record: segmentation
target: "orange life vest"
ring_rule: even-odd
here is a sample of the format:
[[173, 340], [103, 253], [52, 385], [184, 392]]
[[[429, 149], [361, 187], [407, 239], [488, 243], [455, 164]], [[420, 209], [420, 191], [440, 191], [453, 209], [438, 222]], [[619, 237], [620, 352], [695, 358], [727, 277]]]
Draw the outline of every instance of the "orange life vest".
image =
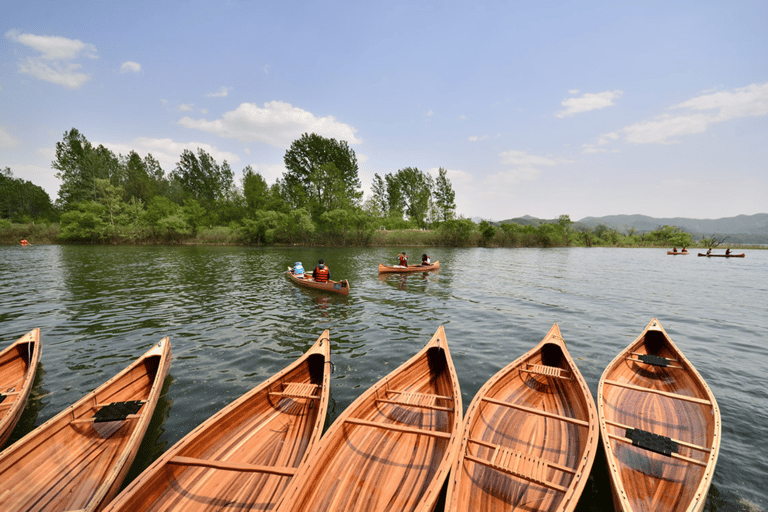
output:
[[313, 272], [315, 281], [320, 282], [327, 282], [329, 278], [330, 272], [327, 265], [322, 268], [316, 267], [314, 273]]
[[408, 265], [407, 260], [407, 256], [404, 256], [400, 255], [399, 258], [399, 264], [402, 266], [406, 266]]

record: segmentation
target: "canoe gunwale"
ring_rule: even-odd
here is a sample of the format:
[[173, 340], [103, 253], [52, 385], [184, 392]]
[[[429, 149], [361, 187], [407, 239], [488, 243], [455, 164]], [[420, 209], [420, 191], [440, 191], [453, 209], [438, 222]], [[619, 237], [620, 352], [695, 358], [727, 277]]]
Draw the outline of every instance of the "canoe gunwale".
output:
[[12, 403], [4, 400], [0, 405], [0, 444], [1, 450], [11, 435], [25, 408], [32, 390], [37, 370], [41, 357], [42, 347], [40, 329], [35, 328], [10, 345], [0, 353], [0, 357], [10, 354], [14, 351], [24, 350], [21, 345], [26, 345], [27, 360], [25, 361], [27, 368], [20, 383], [15, 386], [16, 391], [2, 393], [7, 396], [16, 396]]

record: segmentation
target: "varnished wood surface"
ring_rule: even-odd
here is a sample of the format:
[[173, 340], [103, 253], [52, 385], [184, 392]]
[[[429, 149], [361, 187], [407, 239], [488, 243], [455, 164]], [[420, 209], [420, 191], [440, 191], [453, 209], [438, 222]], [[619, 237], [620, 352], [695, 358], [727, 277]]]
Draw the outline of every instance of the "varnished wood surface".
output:
[[[599, 382], [597, 401], [602, 439], [606, 455], [616, 509], [625, 512], [691, 512], [703, 509], [714, 472], [720, 445], [720, 413], [714, 396], [703, 379], [666, 333], [657, 319], [653, 319], [637, 339], [618, 355], [605, 370]], [[639, 429], [670, 438], [679, 444], [678, 452], [667, 456], [632, 444], [627, 435], [627, 428]], [[667, 366], [659, 366], [643, 362], [647, 354], [662, 357], [669, 361]]]
[[41, 356], [41, 337], [39, 327], [23, 336], [0, 353], [0, 393], [5, 396], [0, 405], [0, 449], [4, 446], [23, 412], [34, 382], [35, 375]]
[[297, 276], [289, 270], [285, 272], [285, 273], [288, 278], [297, 285], [322, 291], [344, 295], [349, 295], [349, 284], [347, 280], [337, 281], [318, 282], [313, 279], [311, 272], [303, 274], [304, 277]]
[[[116, 495], [135, 456], [158, 400], [170, 363], [170, 340], [165, 338], [128, 367], [98, 388], [33, 431], [0, 454], [0, 511], [97, 511]], [[145, 401], [139, 411], [124, 421], [112, 423], [118, 429], [105, 438], [98, 432], [93, 420], [95, 413], [107, 404], [134, 400]], [[107, 426], [101, 423], [98, 428]]]
[[450, 476], [446, 502], [446, 512], [537, 511], [573, 511], [585, 485], [595, 458], [599, 438], [597, 413], [593, 398], [582, 376], [567, 350], [556, 323], [539, 344], [498, 372], [481, 387], [468, 408], [459, 453]]
[[278, 511], [332, 511], [336, 512], [359, 511], [429, 511], [433, 509], [458, 447], [462, 414], [461, 393], [442, 325], [426, 346], [417, 354], [363, 393], [334, 422], [292, 481]]
[[313, 346], [299, 359], [236, 400], [207, 420], [173, 446], [131, 483], [107, 508], [107, 512], [128, 511], [158, 511], [273, 510], [302, 460], [319, 439], [326, 419], [331, 374], [329, 330], [325, 330]]
[[440, 265], [439, 261], [436, 261], [429, 265], [410, 265], [406, 266], [396, 265], [389, 265], [379, 264], [379, 273], [399, 273], [422, 272], [437, 270], [439, 270]]

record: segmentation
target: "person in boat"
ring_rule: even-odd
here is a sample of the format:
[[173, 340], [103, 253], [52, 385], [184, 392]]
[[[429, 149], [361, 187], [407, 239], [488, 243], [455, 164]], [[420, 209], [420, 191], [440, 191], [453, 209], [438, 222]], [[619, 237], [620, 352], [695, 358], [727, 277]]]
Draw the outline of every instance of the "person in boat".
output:
[[407, 266], [408, 265], [407, 256], [405, 250], [398, 255], [399, 265], [403, 266]]
[[682, 253], [686, 253], [688, 252], [686, 247], [683, 247], [681, 251]]
[[677, 251], [676, 247], [673, 247], [673, 248], [672, 252], [675, 253], [677, 253]]
[[22, 239], [20, 242], [22, 246], [26, 246], [30, 244], [29, 243], [26, 239]]
[[708, 255], [710, 255], [712, 251], [711, 247], [710, 249], [709, 247], [706, 253]]
[[330, 271], [328, 267], [324, 262], [324, 259], [319, 259], [318, 263], [313, 271], [312, 277], [315, 281], [320, 282], [326, 282], [330, 280]]
[[291, 270], [292, 273], [298, 277], [304, 278], [304, 270], [302, 262], [296, 262]]
[[730, 248], [727, 248], [725, 252], [726, 255], [730, 255], [731, 251]]
[[422, 258], [421, 265], [423, 266], [427, 266], [431, 264], [431, 260], [429, 256], [426, 254], [422, 254]]

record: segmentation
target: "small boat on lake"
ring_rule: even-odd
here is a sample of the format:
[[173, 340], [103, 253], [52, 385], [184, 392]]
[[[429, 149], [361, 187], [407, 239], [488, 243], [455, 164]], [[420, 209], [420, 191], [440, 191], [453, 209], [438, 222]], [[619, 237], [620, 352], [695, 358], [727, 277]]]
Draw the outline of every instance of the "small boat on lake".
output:
[[50, 510], [85, 512], [98, 511], [117, 494], [138, 450], [155, 408], [170, 365], [170, 340], [165, 338], [114, 377], [12, 445], [0, 454], [0, 510], [46, 511]]
[[297, 360], [233, 402], [207, 420], [173, 446], [131, 483], [107, 508], [108, 512], [127, 511], [132, 512], [145, 511], [272, 510], [278, 503], [302, 460], [311, 452], [321, 435], [327, 414], [331, 372], [329, 331], [325, 330], [311, 348]]
[[400, 265], [389, 265], [379, 264], [379, 273], [398, 273], [419, 272], [423, 272], [439, 270], [440, 265], [439, 261], [434, 261], [436, 262], [426, 265], [420, 265], [422, 264], [404, 266]]
[[449, 480], [445, 512], [559, 511], [573, 511], [585, 486], [598, 449], [599, 437], [597, 413], [593, 398], [585, 381], [568, 352], [556, 323], [537, 346], [499, 371], [479, 389], [467, 410], [461, 446]]
[[714, 257], [733, 258], [731, 257], [739, 258], [743, 258], [745, 257], [745, 253], [735, 254], [714, 254], [698, 253], [698, 256], [703, 257]]
[[653, 319], [641, 334], [608, 365], [599, 382], [597, 402], [601, 432], [612, 488], [615, 510], [626, 512], [697, 512], [703, 510], [714, 472], [720, 446], [721, 430], [720, 412], [713, 394], [701, 376], [673, 342], [657, 320]]
[[667, 254], [670, 255], [686, 255], [691, 254], [687, 251], [667, 251]]
[[448, 348], [442, 325], [426, 346], [414, 356], [364, 392], [334, 422], [291, 482], [278, 512], [299, 511], [367, 511], [430, 512], [435, 506], [459, 445], [463, 411], [458, 380]]
[[304, 273], [299, 275], [294, 274], [290, 268], [284, 273], [291, 281], [300, 286], [317, 290], [344, 295], [349, 295], [349, 284], [347, 280], [337, 281], [330, 280], [323, 282], [315, 280], [311, 274]]
[[6, 443], [23, 412], [32, 388], [41, 355], [41, 340], [40, 329], [37, 328], [23, 336], [0, 353], [0, 448]]

